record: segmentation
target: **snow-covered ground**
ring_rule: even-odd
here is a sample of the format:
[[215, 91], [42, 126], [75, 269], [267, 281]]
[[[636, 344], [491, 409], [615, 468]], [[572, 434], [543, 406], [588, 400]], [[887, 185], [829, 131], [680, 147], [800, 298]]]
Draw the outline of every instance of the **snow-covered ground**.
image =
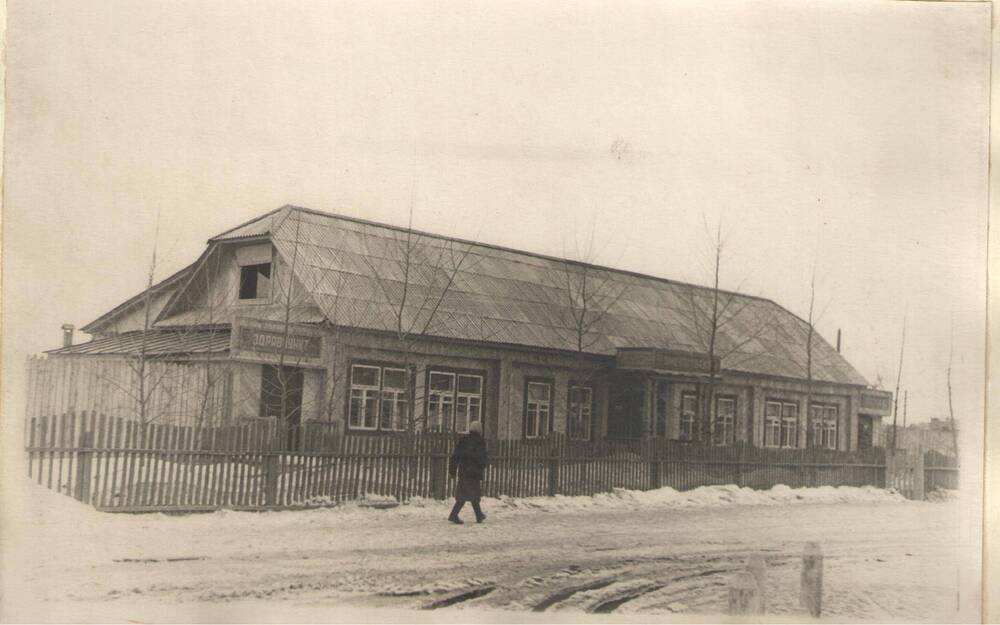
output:
[[917, 503], [875, 488], [773, 489], [761, 492], [726, 485], [691, 490], [619, 491], [599, 496], [484, 500], [487, 522], [456, 527], [444, 521], [450, 503], [418, 499], [388, 510], [354, 504], [306, 511], [257, 513], [222, 512], [187, 516], [107, 514], [32, 484], [23, 484], [28, 505], [5, 526], [3, 620], [64, 620], [73, 621], [174, 620], [325, 621], [357, 618], [357, 609], [374, 610], [380, 620], [405, 620], [417, 608], [436, 610], [434, 620], [479, 620], [490, 611], [519, 611], [589, 618], [637, 617], [686, 620], [725, 612], [727, 585], [752, 552], [766, 556], [768, 619], [804, 619], [798, 601], [800, 555], [806, 541], [819, 541], [824, 552], [824, 615], [834, 620], [933, 621], [978, 620], [975, 612], [956, 612], [957, 604], [972, 605], [976, 599], [958, 592], [976, 584], [960, 577], [961, 555], [973, 547], [957, 543], [956, 502]]

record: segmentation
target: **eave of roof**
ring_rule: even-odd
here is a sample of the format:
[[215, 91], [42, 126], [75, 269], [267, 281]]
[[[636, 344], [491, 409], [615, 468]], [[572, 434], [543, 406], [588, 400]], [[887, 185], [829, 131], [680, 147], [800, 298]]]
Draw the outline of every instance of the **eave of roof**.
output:
[[81, 327], [80, 330], [85, 333], [92, 334], [99, 331], [101, 327], [107, 324], [111, 318], [123, 313], [137, 305], [141, 305], [148, 290], [154, 294], [179, 281], [185, 277], [194, 268], [198, 261], [196, 261], [150, 287], [133, 296], [97, 318]]
[[230, 331], [227, 327], [184, 331], [166, 330], [134, 331], [96, 339], [75, 345], [46, 351], [46, 354], [59, 356], [78, 355], [135, 355], [144, 353], [150, 356], [223, 353], [229, 350]]

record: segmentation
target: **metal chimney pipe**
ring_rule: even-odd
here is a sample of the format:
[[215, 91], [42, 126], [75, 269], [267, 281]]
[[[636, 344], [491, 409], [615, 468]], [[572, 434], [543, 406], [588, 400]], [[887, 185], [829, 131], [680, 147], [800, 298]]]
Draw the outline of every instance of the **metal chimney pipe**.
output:
[[837, 330], [836, 346], [836, 350], [839, 354], [841, 351], [841, 329]]
[[71, 347], [73, 344], [75, 325], [66, 323], [68, 324], [62, 324], [61, 328], [63, 331], [63, 348]]

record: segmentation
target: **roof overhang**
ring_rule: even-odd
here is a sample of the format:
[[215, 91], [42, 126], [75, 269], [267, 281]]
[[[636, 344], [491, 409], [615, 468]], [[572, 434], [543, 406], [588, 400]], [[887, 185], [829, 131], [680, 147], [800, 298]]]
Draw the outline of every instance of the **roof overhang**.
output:
[[95, 339], [89, 342], [47, 351], [46, 354], [57, 356], [85, 355], [96, 356], [133, 356], [143, 355], [151, 357], [176, 356], [202, 354], [224, 354], [230, 350], [230, 329], [217, 328], [169, 330], [156, 329], [146, 332], [136, 331]]

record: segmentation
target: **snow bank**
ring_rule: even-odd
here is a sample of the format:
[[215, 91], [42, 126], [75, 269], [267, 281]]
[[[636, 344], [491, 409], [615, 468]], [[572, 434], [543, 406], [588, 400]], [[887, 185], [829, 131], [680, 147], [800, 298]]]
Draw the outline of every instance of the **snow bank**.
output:
[[790, 488], [781, 484], [764, 491], [730, 485], [701, 487], [687, 491], [678, 491], [668, 487], [647, 491], [619, 489], [589, 497], [568, 497], [562, 496], [519, 499], [507, 498], [490, 501], [494, 506], [516, 510], [539, 510], [547, 512], [566, 512], [576, 510], [628, 508], [654, 508], [677, 509], [704, 508], [739, 505], [751, 506], [805, 503], [823, 504], [834, 503], [882, 503], [907, 501], [896, 492], [870, 487], [848, 487]]
[[[160, 514], [136, 515], [100, 513], [88, 506], [35, 484], [27, 484], [31, 510], [21, 518], [32, 525], [65, 526], [78, 538], [90, 528], [103, 532], [119, 527], [132, 526], [171, 528], [177, 526], [192, 530], [214, 527], [221, 520], [227, 527], [284, 525], [288, 523], [322, 524], [353, 523], [367, 519], [391, 517], [438, 517], [447, 513], [453, 502], [421, 498], [414, 498], [393, 507], [394, 499], [372, 494], [358, 501], [337, 504], [331, 500], [315, 499], [309, 503], [330, 506], [301, 511], [242, 512], [223, 510], [209, 514], [175, 516]], [[800, 504], [873, 503], [899, 503], [907, 500], [895, 491], [868, 487], [842, 487], [795, 488], [779, 485], [767, 490], [758, 490], [732, 485], [703, 486], [689, 491], [678, 491], [668, 487], [647, 491], [619, 489], [590, 496], [566, 496], [519, 498], [484, 498], [483, 507], [489, 516], [588, 512], [643, 509], [681, 510], [740, 506], [775, 506]]]
[[[590, 496], [566, 496], [518, 498], [503, 496], [499, 498], [484, 498], [482, 505], [487, 514], [511, 515], [541, 513], [567, 513], [593, 511], [612, 511], [622, 509], [693, 509], [738, 506], [771, 506], [801, 504], [900, 503], [908, 500], [895, 491], [872, 487], [828, 486], [813, 488], [792, 488], [780, 484], [768, 490], [759, 490], [731, 485], [701, 486], [690, 491], [678, 491], [668, 487], [647, 491], [619, 489]], [[332, 506], [308, 512], [326, 515], [331, 514], [346, 518], [361, 515], [439, 516], [448, 512], [453, 502], [449, 500], [441, 501], [417, 497], [388, 510], [372, 510], [372, 503], [385, 504], [396, 500], [372, 494], [360, 501], [336, 504], [329, 500], [315, 499], [311, 503]]]
[[926, 494], [926, 501], [937, 503], [943, 502], [954, 501], [958, 499], [959, 491], [955, 490], [938, 488]]

